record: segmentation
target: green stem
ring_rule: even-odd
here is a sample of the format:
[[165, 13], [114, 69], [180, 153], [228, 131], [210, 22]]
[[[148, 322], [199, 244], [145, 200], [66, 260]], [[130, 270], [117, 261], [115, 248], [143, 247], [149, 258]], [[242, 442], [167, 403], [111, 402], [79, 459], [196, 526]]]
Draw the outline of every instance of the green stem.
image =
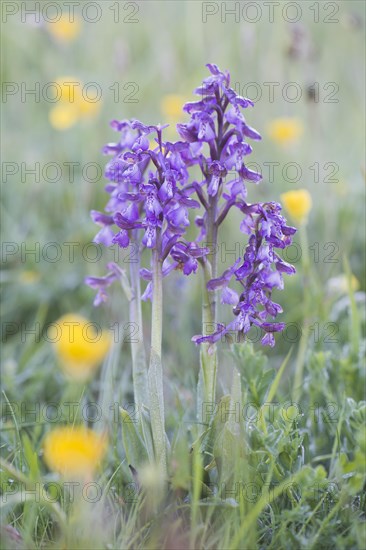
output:
[[142, 322], [141, 301], [141, 295], [139, 269], [139, 262], [130, 262], [131, 296], [129, 307], [130, 322], [138, 328], [138, 339], [131, 338], [131, 350], [133, 375], [134, 397], [138, 411], [141, 411], [142, 405], [148, 406], [148, 384], [147, 375], [146, 356], [143, 338]]
[[[217, 197], [213, 197], [210, 203], [210, 207], [207, 213], [207, 230], [208, 246], [212, 248], [211, 261], [206, 259], [203, 270], [204, 280], [202, 307], [202, 331], [203, 335], [210, 334], [211, 331], [216, 329], [217, 310], [216, 301], [216, 292], [209, 292], [207, 289], [207, 284], [209, 280], [216, 277], [217, 271], [217, 227], [216, 223], [217, 201]], [[216, 391], [217, 365], [217, 349], [215, 344], [201, 344], [200, 353], [200, 367], [197, 396], [198, 421], [208, 425], [215, 407]]]
[[155, 457], [165, 479], [167, 478], [167, 449], [165, 427], [163, 385], [163, 375], [161, 358], [162, 338], [162, 263], [159, 257], [158, 251], [154, 249], [152, 261], [152, 282], [153, 288], [152, 311], [151, 336], [151, 351], [148, 375], [150, 412], [151, 424], [155, 453]]
[[161, 359], [162, 337], [162, 264], [155, 249], [153, 252], [153, 268], [152, 279], [153, 289], [152, 312], [151, 341], [151, 347]]
[[63, 394], [61, 406], [62, 406], [63, 417], [67, 420], [67, 422], [74, 425], [84, 421], [82, 412], [83, 406], [83, 401], [86, 387], [84, 382], [80, 381], [78, 382], [70, 380], [66, 386]]
[[[211, 417], [214, 409], [216, 390], [217, 362], [217, 350], [215, 344], [209, 344], [203, 343], [200, 348], [200, 368], [197, 399], [198, 415], [198, 421], [204, 424], [209, 423]], [[205, 335], [215, 328], [212, 312], [210, 297], [206, 287], [207, 282], [211, 279], [209, 264], [206, 264], [204, 271], [204, 287], [202, 307], [202, 316], [203, 334]]]

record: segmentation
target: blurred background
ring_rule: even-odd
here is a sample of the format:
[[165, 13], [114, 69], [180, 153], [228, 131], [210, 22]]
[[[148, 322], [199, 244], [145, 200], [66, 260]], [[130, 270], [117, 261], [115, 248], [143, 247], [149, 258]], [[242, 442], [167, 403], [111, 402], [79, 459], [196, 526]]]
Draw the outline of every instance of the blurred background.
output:
[[[104, 189], [102, 145], [118, 138], [109, 125], [111, 119], [137, 118], [148, 124], [169, 123], [168, 137], [175, 138], [175, 124], [186, 119], [180, 108], [207, 74], [206, 63], [211, 62], [231, 71], [233, 88], [255, 101], [255, 107], [246, 111], [247, 122], [261, 133], [264, 140], [253, 143], [253, 153], [247, 161], [261, 166], [263, 181], [257, 186], [248, 181], [248, 201], [280, 200], [282, 192], [306, 188], [311, 195], [313, 204], [307, 227], [308, 245], [305, 253], [297, 236], [287, 259], [296, 265], [297, 275], [286, 280], [285, 290], [277, 296], [284, 309], [283, 321], [303, 325], [304, 253], [309, 256], [311, 276], [311, 325], [319, 324], [309, 341], [309, 348], [331, 348], [348, 341], [346, 284], [343, 257], [347, 257], [352, 269], [357, 300], [363, 302], [365, 289], [364, 228], [364, 99], [365, 95], [364, 6], [363, 1], [275, 3], [270, 9], [258, 2], [150, 1], [138, 2], [79, 2], [73, 23], [66, 2], [41, 3], [41, 13], [33, 13], [35, 2], [14, 2], [3, 2], [2, 124], [3, 144], [2, 178], [3, 268], [1, 273], [4, 381], [10, 395], [22, 390], [34, 399], [54, 397], [58, 372], [48, 338], [24, 334], [24, 328], [39, 331], [65, 313], [79, 313], [109, 328], [114, 322], [128, 323], [128, 305], [119, 288], [113, 289], [111, 301], [97, 309], [93, 308], [93, 291], [82, 283], [86, 275], [105, 275], [107, 262], [116, 258], [116, 253], [90, 245], [98, 229], [88, 216], [91, 209], [103, 210], [107, 197]], [[181, 388], [193, 388], [198, 373], [198, 350], [189, 339], [200, 331], [200, 276], [185, 278], [173, 275], [165, 280], [165, 369]], [[227, 221], [220, 243], [219, 264], [222, 271], [247, 244], [238, 229], [240, 218], [234, 215]], [[278, 337], [275, 350], [267, 350], [275, 367], [291, 346], [299, 344], [299, 331]], [[127, 395], [130, 390], [129, 344], [123, 344], [119, 360]], [[119, 264], [127, 269], [131, 250], [119, 251]], [[76, 82], [74, 102], [69, 97], [63, 83]], [[146, 303], [144, 332], [147, 339], [150, 303]], [[336, 323], [336, 345], [330, 336], [329, 322]], [[55, 97], [54, 81], [61, 85], [61, 97]], [[226, 389], [224, 371], [220, 382]]]

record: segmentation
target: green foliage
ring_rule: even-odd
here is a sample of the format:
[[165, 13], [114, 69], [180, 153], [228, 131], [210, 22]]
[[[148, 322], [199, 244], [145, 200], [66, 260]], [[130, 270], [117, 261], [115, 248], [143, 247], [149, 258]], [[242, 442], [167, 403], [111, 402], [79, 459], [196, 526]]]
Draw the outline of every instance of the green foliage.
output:
[[[157, 473], [148, 464], [153, 455], [150, 421], [146, 409], [137, 417], [128, 409], [121, 409], [118, 427], [122, 436], [122, 446], [117, 453], [111, 453], [99, 483], [104, 487], [103, 505], [98, 503], [103, 514], [108, 508], [115, 519], [121, 514], [126, 536], [112, 534], [108, 520], [106, 532], [112, 547], [137, 548], [153, 543], [164, 548], [170, 540], [190, 541], [191, 546], [213, 548], [224, 545], [228, 548], [294, 548], [303, 547], [332, 549], [361, 548], [363, 543], [366, 471], [365, 463], [366, 439], [365, 431], [366, 401], [355, 401], [350, 392], [350, 381], [344, 380], [340, 366], [347, 358], [345, 354], [315, 353], [310, 356], [306, 366], [304, 385], [307, 392], [299, 407], [291, 401], [287, 391], [288, 382], [285, 378], [286, 358], [279, 370], [269, 368], [267, 358], [247, 344], [233, 347], [231, 353], [236, 367], [232, 370], [231, 391], [219, 400], [210, 424], [205, 430], [176, 418], [169, 461], [169, 492], [164, 498]], [[76, 534], [70, 531], [76, 511], [64, 498], [59, 500], [54, 486], [47, 493], [49, 498], [58, 500], [67, 515], [63, 517], [61, 511], [41, 502], [23, 505], [18, 493], [5, 499], [4, 512], [23, 540], [38, 546], [41, 540], [76, 540]], [[34, 426], [26, 432], [19, 426], [20, 440], [15, 429], [4, 432], [4, 454], [2, 485], [5, 495], [15, 478], [30, 488], [37, 479], [43, 484], [51, 479], [41, 459], [39, 429]], [[78, 505], [78, 522], [88, 522], [91, 517], [87, 501]], [[352, 394], [358, 394], [359, 378], [353, 377]], [[29, 530], [35, 521], [46, 530], [42, 532]], [[84, 532], [84, 545], [88, 539]]]

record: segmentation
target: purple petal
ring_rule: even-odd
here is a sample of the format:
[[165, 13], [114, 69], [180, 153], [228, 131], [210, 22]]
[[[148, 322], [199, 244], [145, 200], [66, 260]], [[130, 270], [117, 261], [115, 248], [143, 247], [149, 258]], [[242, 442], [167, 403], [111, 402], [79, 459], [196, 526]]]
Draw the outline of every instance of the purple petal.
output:
[[150, 281], [152, 280], [152, 272], [149, 270], [145, 268], [141, 268], [139, 271], [140, 276], [145, 280]]
[[110, 247], [114, 242], [114, 234], [110, 227], [106, 226], [101, 229], [94, 238], [93, 241], [95, 243], [104, 245], [106, 247]]
[[260, 324], [261, 328], [267, 332], [268, 333], [278, 332], [282, 332], [283, 331], [285, 327], [285, 323], [272, 323], [264, 322]]
[[104, 214], [98, 211], [92, 210], [91, 209], [90, 215], [93, 221], [98, 224], [102, 226], [109, 225], [113, 225], [114, 222], [112, 216]]
[[125, 248], [129, 246], [130, 241], [129, 236], [127, 231], [122, 229], [122, 230], [117, 233], [114, 237], [113, 239], [113, 243], [115, 243], [122, 248]]
[[291, 275], [296, 273], [296, 271], [295, 267], [281, 259], [279, 259], [275, 264], [278, 271]]
[[272, 333], [266, 333], [261, 340], [262, 345], [269, 345], [270, 347], [274, 347], [275, 343], [275, 341], [274, 337]]
[[144, 293], [142, 294], [141, 298], [143, 301], [152, 300], [152, 282], [149, 282], [146, 288]]
[[148, 248], [154, 248], [156, 245], [156, 228], [152, 226], [148, 226], [146, 229], [144, 236], [142, 240], [142, 244]]
[[235, 305], [239, 302], [239, 297], [237, 293], [233, 290], [228, 287], [224, 287], [221, 293], [221, 303], [224, 304], [228, 304]]

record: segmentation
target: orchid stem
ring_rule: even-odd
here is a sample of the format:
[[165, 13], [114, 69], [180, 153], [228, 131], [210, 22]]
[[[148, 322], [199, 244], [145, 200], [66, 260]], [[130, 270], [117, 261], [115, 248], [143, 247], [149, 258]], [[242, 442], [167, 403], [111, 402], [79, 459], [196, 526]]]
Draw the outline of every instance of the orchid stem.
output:
[[146, 355], [143, 338], [141, 303], [141, 294], [139, 270], [140, 265], [138, 261], [130, 263], [130, 274], [132, 295], [130, 301], [129, 307], [130, 321], [132, 325], [137, 327], [138, 331], [138, 339], [131, 338], [131, 349], [134, 393], [134, 397], [137, 410], [141, 413], [142, 405], [149, 406], [148, 385]]
[[153, 275], [152, 279], [153, 287], [152, 316], [151, 339], [151, 347], [161, 359], [162, 339], [162, 265], [155, 250], [153, 253]]
[[152, 308], [151, 341], [151, 349], [150, 362], [148, 374], [149, 398], [151, 424], [156, 460], [161, 469], [164, 479], [167, 479], [167, 442], [165, 430], [163, 384], [163, 376], [161, 356], [162, 342], [162, 305], [163, 301], [162, 292], [162, 263], [159, 257], [158, 251], [154, 249], [152, 260], [152, 283], [153, 287]]
[[[203, 343], [200, 348], [200, 368], [197, 401], [198, 413], [198, 421], [208, 425], [213, 414], [215, 406], [217, 367], [217, 352], [216, 345]], [[207, 283], [210, 279], [210, 270], [206, 264], [204, 270], [204, 288], [202, 308], [202, 316], [203, 334], [206, 335], [211, 329], [215, 330], [215, 325], [212, 313], [212, 305], [210, 299], [209, 293], [206, 287]]]
[[[200, 355], [200, 368], [197, 399], [198, 421], [208, 425], [212, 417], [215, 409], [217, 368], [217, 349], [215, 344], [205, 344], [201, 344]], [[216, 277], [217, 253], [217, 231], [216, 220], [217, 200], [215, 196], [207, 213], [208, 215], [208, 229], [207, 233], [208, 241], [208, 246], [212, 247], [212, 264], [207, 258], [204, 264], [204, 283], [202, 307], [202, 335], [210, 334], [210, 330], [216, 331], [216, 292], [210, 293], [207, 289], [207, 284], [211, 278]]]

